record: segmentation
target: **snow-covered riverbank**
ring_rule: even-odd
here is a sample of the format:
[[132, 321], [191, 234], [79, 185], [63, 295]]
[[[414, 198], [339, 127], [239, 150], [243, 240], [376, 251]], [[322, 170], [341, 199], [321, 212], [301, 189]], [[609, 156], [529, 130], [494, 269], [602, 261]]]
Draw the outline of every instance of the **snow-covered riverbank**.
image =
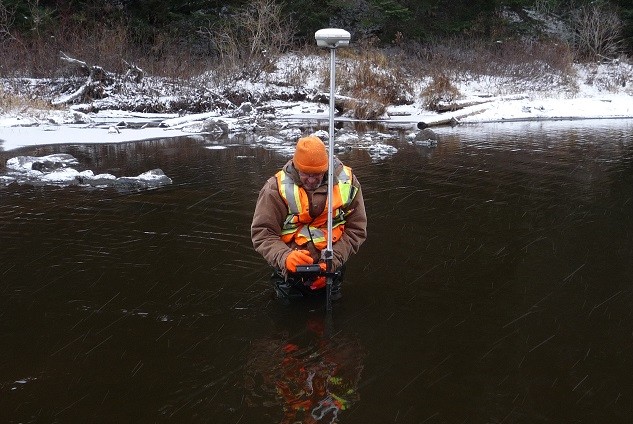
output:
[[[252, 91], [253, 96], [269, 99], [258, 104], [244, 103], [233, 108], [198, 114], [158, 114], [131, 112], [111, 109], [116, 101], [133, 102], [134, 92], [125, 99], [111, 97], [96, 104], [97, 113], [82, 113], [92, 105], [74, 105], [65, 110], [0, 110], [0, 149], [6, 151], [34, 145], [92, 143], [116, 143], [194, 134], [226, 134], [249, 132], [263, 136], [285, 132], [308, 119], [326, 121], [329, 116], [328, 105], [310, 98], [301, 101], [285, 100], [288, 88], [278, 80], [277, 84], [265, 83], [255, 84], [249, 81], [237, 81], [236, 87]], [[413, 98], [409, 105], [387, 106], [383, 122], [410, 129], [412, 133], [419, 131], [417, 124], [422, 122], [432, 126], [439, 123], [468, 124], [525, 120], [563, 120], [617, 118], [633, 118], [633, 65], [618, 61], [606, 64], [596, 65], [576, 65], [574, 82], [562, 85], [555, 82], [544, 86], [542, 78], [535, 79], [533, 84], [480, 76], [462, 77], [453, 81], [459, 91], [458, 110], [439, 114], [425, 108], [419, 96]], [[305, 88], [314, 92], [319, 83], [317, 74], [306, 80]], [[422, 87], [429, 81], [416, 81], [412, 85]], [[103, 108], [104, 102], [109, 102], [108, 109]], [[340, 120], [350, 119], [342, 116]]]

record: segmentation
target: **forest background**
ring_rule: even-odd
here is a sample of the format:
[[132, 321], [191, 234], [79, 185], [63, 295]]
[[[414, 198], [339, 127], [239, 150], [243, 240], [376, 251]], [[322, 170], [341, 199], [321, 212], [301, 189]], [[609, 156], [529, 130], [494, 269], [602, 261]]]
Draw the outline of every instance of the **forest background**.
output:
[[178, 0], [0, 0], [0, 74], [29, 73], [33, 76], [48, 75], [58, 69], [57, 58], [60, 50], [105, 67], [121, 66], [121, 59], [141, 64], [151, 73], [168, 75], [194, 73], [223, 59], [249, 60], [253, 56], [270, 54], [314, 45], [313, 35], [316, 30], [327, 27], [341, 27], [351, 32], [354, 42], [363, 42], [382, 47], [399, 46], [419, 55], [429, 46], [462, 37], [486, 45], [517, 39], [546, 40], [528, 21], [514, 23], [504, 18], [504, 11], [512, 10], [523, 15], [526, 8], [561, 17], [570, 26], [566, 41], [574, 51], [576, 59], [614, 56], [619, 53], [631, 53], [633, 48], [633, 4], [628, 0], [593, 1], [581, 0], [331, 0], [322, 1], [302, 0], [279, 2], [271, 0], [242, 1]]
[[[430, 110], [437, 100], [451, 98], [451, 79], [458, 73], [513, 76], [522, 79], [550, 73], [560, 76], [573, 75], [573, 63], [586, 62], [629, 61], [633, 50], [633, 6], [629, 0], [333, 0], [320, 1], [302, 0], [282, 2], [273, 0], [231, 1], [197, 0], [0, 0], [0, 78], [60, 78], [69, 75], [68, 57], [77, 58], [84, 64], [95, 65], [117, 75], [129, 75], [131, 70], [147, 75], [182, 80], [213, 74], [212, 85], [221, 89], [237, 79], [257, 80], [258, 76], [274, 69], [281, 56], [289, 52], [311, 54], [318, 50], [314, 41], [314, 32], [320, 28], [335, 27], [348, 29], [357, 48], [342, 51], [341, 55], [351, 55], [359, 63], [342, 88], [358, 99], [371, 97], [381, 104], [401, 104], [407, 81], [423, 76], [432, 80], [424, 92]], [[285, 76], [287, 85], [298, 87], [306, 79], [301, 69], [295, 69], [294, 74]], [[15, 102], [5, 85], [4, 94], [0, 88], [0, 109]], [[100, 95], [93, 89], [83, 97]], [[388, 72], [375, 72], [377, 67]], [[630, 83], [628, 76], [621, 84]]]

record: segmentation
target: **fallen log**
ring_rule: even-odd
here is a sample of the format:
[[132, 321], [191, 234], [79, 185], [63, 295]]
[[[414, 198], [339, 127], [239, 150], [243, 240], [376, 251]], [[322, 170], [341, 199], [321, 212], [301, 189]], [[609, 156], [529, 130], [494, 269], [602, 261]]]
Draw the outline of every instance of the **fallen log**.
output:
[[437, 112], [440, 113], [452, 112], [470, 107], [479, 105], [489, 103], [493, 101], [506, 100], [517, 100], [527, 98], [527, 96], [522, 94], [517, 95], [499, 96], [488, 96], [482, 97], [482, 95], [480, 99], [473, 99], [460, 101], [456, 101], [448, 103], [439, 103], [432, 109]]
[[78, 99], [83, 99], [86, 97], [86, 93], [89, 92], [93, 84], [93, 82], [89, 76], [88, 79], [85, 84], [84, 84], [75, 91], [67, 95], [65, 95], [51, 101], [51, 104], [55, 106], [72, 103]]
[[439, 113], [452, 112], [463, 109], [467, 107], [476, 106], [482, 104], [491, 102], [493, 100], [475, 100], [467, 102], [460, 103], [462, 102], [442, 103], [438, 103], [434, 109]]
[[435, 126], [439, 126], [446, 125], [455, 126], [460, 124], [459, 120], [465, 117], [478, 114], [483, 112], [487, 109], [483, 108], [478, 108], [478, 109], [470, 111], [466, 113], [459, 114], [448, 116], [443, 116], [435, 118], [431, 118], [425, 121], [421, 121], [417, 123], [417, 129], [423, 129]]
[[434, 126], [450, 125], [452, 127], [459, 125], [459, 121], [454, 117], [451, 117], [442, 119], [437, 120], [433, 120], [424, 122], [418, 122], [417, 124], [417, 128], [420, 129], [425, 129]]
[[83, 75], [88, 76], [90, 73], [90, 68], [86, 62], [73, 58], [69, 56], [62, 51], [60, 51], [60, 59], [63, 61], [79, 70]]
[[103, 98], [105, 94], [104, 86], [111, 85], [114, 83], [114, 76], [103, 69], [102, 67], [95, 65], [90, 66], [85, 62], [69, 56], [60, 50], [60, 59], [78, 71], [82, 75], [87, 77], [85, 82], [77, 89], [73, 92], [54, 99], [51, 103], [55, 105], [69, 104], [77, 100], [84, 101], [97, 98]]

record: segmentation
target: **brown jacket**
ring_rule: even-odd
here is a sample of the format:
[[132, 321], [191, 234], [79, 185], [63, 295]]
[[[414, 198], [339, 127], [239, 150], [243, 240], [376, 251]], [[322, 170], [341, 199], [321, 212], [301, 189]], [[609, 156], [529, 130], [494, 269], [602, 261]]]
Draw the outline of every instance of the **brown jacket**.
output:
[[[288, 213], [288, 207], [278, 191], [277, 178], [274, 176], [269, 178], [261, 190], [256, 205], [251, 228], [251, 236], [254, 248], [272, 267], [285, 271], [285, 261], [288, 254], [298, 246], [292, 242], [289, 246], [280, 239], [283, 223]], [[352, 182], [359, 189], [348, 210], [352, 211], [346, 218], [344, 233], [340, 240], [333, 244], [333, 264], [335, 270], [347, 261], [351, 254], [356, 253], [366, 237], [367, 218], [360, 184], [354, 175]], [[307, 191], [311, 206], [310, 215], [317, 218], [323, 211], [327, 200], [327, 173], [321, 186], [313, 191]], [[284, 165], [283, 169], [297, 184], [302, 185], [298, 174], [291, 160]], [[321, 259], [321, 252], [310, 242], [302, 248], [310, 251], [315, 263]], [[343, 165], [339, 160], [335, 158], [335, 177]]]

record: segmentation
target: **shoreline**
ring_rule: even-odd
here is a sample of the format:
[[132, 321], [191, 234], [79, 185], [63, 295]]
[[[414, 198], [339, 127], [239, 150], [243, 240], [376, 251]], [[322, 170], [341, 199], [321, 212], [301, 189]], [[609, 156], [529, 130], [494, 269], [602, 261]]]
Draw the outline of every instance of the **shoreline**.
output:
[[[122, 128], [115, 131], [108, 118], [104, 118], [104, 123], [100, 125], [90, 124], [54, 124], [19, 126], [0, 126], [0, 154], [23, 148], [50, 145], [83, 144], [116, 144], [168, 138], [202, 136], [213, 134], [201, 130], [199, 125], [164, 127], [157, 126], [133, 128]], [[430, 120], [418, 120], [432, 117], [425, 115], [412, 115], [407, 117], [401, 116], [396, 119], [374, 120], [360, 120], [345, 118], [334, 119], [340, 123], [382, 125], [389, 129], [410, 131], [415, 134], [425, 128], [436, 130], [454, 127], [475, 127], [480, 125], [512, 123], [530, 123], [600, 121], [622, 121], [633, 120], [633, 115], [619, 116], [546, 116], [498, 117], [489, 119], [467, 120], [459, 120], [458, 125], [442, 124], [433, 124], [425, 126]], [[327, 116], [295, 116], [279, 119], [279, 132], [294, 126], [283, 125], [292, 122], [300, 127], [302, 123], [311, 122], [328, 124]], [[156, 117], [150, 115], [144, 116], [134, 113], [138, 120], [156, 122]], [[242, 128], [223, 135], [230, 136], [247, 132]], [[124, 121], [125, 117], [123, 113], [119, 118]], [[442, 121], [452, 117], [442, 117]], [[223, 116], [216, 119], [221, 121]], [[265, 138], [268, 134], [261, 134]]]
[[[247, 133], [264, 138], [269, 136], [276, 137], [281, 145], [304, 130], [305, 124], [326, 125], [329, 120], [329, 107], [314, 101], [289, 101], [271, 100], [257, 107], [245, 102], [237, 109], [224, 113], [212, 112], [180, 115], [176, 113], [146, 113], [113, 109], [88, 114], [77, 111], [77, 106], [61, 110], [25, 110], [18, 112], [0, 114], [0, 150], [5, 152], [32, 146], [58, 144], [109, 144], [185, 136], [202, 136], [209, 135], [221, 137]], [[628, 89], [617, 93], [586, 92], [573, 98], [563, 97], [537, 97], [536, 93], [527, 93], [499, 97], [494, 100], [463, 107], [455, 111], [439, 113], [424, 109], [420, 103], [386, 107], [385, 119], [361, 120], [340, 116], [334, 118], [337, 123], [361, 123], [383, 125], [388, 129], [409, 130], [414, 134], [425, 128], [437, 129], [458, 126], [473, 126], [491, 124], [539, 122], [571, 122], [606, 120], [633, 120], [633, 96]], [[384, 134], [377, 134], [369, 143], [381, 144], [384, 140]], [[462, 102], [467, 102], [472, 95]]]

